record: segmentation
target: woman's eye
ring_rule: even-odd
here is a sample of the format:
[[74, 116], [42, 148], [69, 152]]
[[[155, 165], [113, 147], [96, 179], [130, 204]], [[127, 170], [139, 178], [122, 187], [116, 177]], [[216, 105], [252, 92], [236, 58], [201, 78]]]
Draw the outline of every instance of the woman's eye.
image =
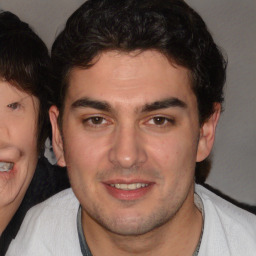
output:
[[13, 110], [15, 110], [19, 108], [20, 106], [21, 105], [17, 102], [13, 102], [15, 103], [11, 103], [7, 105], [7, 107]]

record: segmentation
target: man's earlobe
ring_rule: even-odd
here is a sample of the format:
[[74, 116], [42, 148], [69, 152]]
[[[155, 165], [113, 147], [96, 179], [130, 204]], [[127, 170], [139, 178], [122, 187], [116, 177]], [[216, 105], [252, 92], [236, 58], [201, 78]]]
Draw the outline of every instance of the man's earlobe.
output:
[[215, 103], [214, 109], [215, 109], [213, 114], [207, 119], [201, 127], [200, 130], [200, 136], [198, 145], [197, 158], [197, 162], [203, 161], [206, 157], [208, 157], [212, 149], [214, 143], [216, 128], [219, 118], [221, 110], [221, 104], [219, 103]]
[[62, 137], [58, 123], [59, 110], [58, 109], [56, 106], [51, 106], [49, 110], [49, 116], [52, 128], [52, 144], [55, 155], [57, 160], [57, 164], [62, 167], [65, 167], [66, 165], [65, 159], [64, 157], [63, 142]]

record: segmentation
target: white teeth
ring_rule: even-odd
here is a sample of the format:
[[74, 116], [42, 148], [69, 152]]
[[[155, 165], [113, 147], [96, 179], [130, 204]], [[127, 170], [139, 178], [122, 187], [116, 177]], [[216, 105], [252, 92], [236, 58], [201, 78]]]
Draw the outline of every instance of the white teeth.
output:
[[118, 189], [125, 190], [133, 190], [146, 187], [148, 186], [148, 184], [142, 183], [133, 183], [131, 184], [110, 184], [111, 187], [114, 187]]
[[0, 162], [0, 172], [7, 172], [11, 170], [13, 168], [14, 164], [13, 163], [5, 162]]

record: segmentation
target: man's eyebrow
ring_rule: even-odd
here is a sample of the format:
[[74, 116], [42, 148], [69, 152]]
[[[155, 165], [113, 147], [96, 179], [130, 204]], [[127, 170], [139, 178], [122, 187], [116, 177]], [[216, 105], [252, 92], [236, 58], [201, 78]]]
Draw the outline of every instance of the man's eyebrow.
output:
[[166, 108], [173, 107], [187, 108], [187, 104], [183, 101], [177, 98], [168, 98], [160, 101], [156, 101], [150, 104], [147, 104], [142, 108], [142, 112], [148, 112]]
[[87, 108], [85, 107], [93, 108], [99, 110], [106, 111], [110, 111], [111, 107], [110, 106], [107, 102], [103, 101], [101, 101], [90, 99], [86, 97], [82, 98], [81, 98], [72, 103], [71, 107], [72, 109], [81, 108]]

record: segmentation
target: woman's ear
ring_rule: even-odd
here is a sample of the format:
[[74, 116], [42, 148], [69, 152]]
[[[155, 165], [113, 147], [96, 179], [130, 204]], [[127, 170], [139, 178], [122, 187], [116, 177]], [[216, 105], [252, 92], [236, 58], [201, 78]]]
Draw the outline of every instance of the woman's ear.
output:
[[52, 128], [52, 144], [55, 155], [57, 160], [57, 164], [62, 167], [65, 167], [66, 165], [65, 159], [64, 157], [63, 142], [62, 137], [58, 123], [59, 110], [58, 109], [56, 106], [51, 106], [49, 110], [49, 116]]
[[203, 161], [210, 153], [212, 149], [214, 143], [216, 128], [219, 118], [221, 110], [221, 104], [219, 103], [215, 103], [214, 108], [214, 112], [203, 124], [200, 129], [200, 134], [198, 146], [197, 157], [197, 162]]

